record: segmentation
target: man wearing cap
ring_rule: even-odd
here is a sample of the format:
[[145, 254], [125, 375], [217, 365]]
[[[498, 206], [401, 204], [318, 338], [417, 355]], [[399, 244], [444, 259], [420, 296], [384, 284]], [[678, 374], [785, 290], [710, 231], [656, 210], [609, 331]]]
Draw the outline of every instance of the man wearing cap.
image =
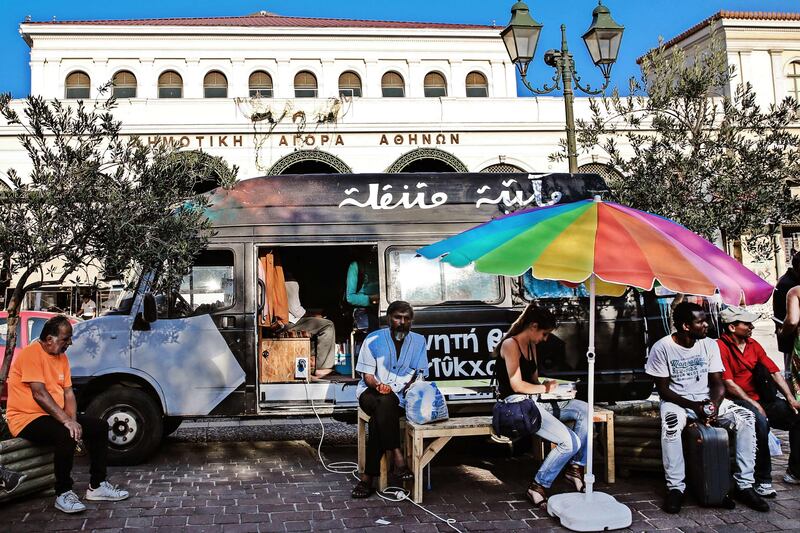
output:
[[[757, 447], [755, 473], [755, 491], [763, 497], [774, 497], [776, 493], [771, 485], [771, 460], [768, 443], [770, 426], [789, 431], [790, 439], [790, 456], [784, 482], [796, 484], [800, 482], [800, 405], [793, 396], [781, 372], [757, 341], [751, 338], [754, 322], [760, 316], [737, 307], [729, 307], [720, 312], [720, 321], [723, 325], [722, 334], [718, 341], [724, 369], [723, 378], [727, 397], [736, 403], [752, 411], [756, 419], [756, 435]], [[764, 391], [757, 382], [758, 365], [762, 365], [770, 375], [776, 387], [786, 399], [771, 395], [762, 398]]]

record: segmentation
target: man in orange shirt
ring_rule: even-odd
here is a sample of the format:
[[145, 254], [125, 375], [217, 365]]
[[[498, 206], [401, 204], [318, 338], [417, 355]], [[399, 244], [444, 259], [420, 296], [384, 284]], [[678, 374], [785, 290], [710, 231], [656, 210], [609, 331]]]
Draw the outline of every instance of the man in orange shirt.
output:
[[117, 501], [125, 499], [129, 496], [128, 492], [114, 487], [106, 480], [107, 440], [108, 426], [100, 420], [77, 414], [77, 405], [72, 386], [69, 362], [64, 352], [72, 343], [72, 326], [66, 317], [59, 315], [48, 320], [43, 327], [38, 341], [32, 343], [21, 351], [12, 361], [8, 381], [7, 420], [12, 435], [40, 444], [54, 446], [55, 491], [57, 496], [55, 507], [63, 512], [72, 513], [83, 511], [86, 507], [72, 490], [73, 482], [71, 474], [76, 443], [83, 443], [91, 456], [90, 485], [85, 499], [95, 501]]

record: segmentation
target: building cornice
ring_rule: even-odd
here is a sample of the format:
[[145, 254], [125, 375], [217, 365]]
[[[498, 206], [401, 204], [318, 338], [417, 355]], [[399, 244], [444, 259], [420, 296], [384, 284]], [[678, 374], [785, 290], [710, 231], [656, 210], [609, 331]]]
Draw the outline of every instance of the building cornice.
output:
[[[720, 27], [742, 29], [774, 30], [779, 31], [785, 28], [774, 28], [773, 23], [780, 22], [787, 23], [800, 22], [800, 13], [768, 12], [745, 12], [722, 10], [702, 21], [676, 36], [663, 43], [663, 48], [668, 49], [688, 39], [696, 34], [707, 30], [716, 24]], [[641, 64], [642, 60], [656, 49], [651, 50], [637, 58], [637, 64]], [[786, 25], [786, 29], [798, 27], [794, 24]]]

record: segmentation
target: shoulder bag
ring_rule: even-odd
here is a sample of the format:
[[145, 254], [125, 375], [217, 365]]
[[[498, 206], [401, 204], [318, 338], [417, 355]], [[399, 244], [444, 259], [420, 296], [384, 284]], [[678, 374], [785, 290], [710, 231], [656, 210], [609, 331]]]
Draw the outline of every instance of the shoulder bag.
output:
[[493, 408], [492, 426], [494, 433], [514, 440], [526, 436], [534, 435], [541, 428], [541, 415], [537, 405], [529, 395], [512, 395], [505, 399], [500, 399], [496, 376], [496, 366], [503, 363], [502, 359], [495, 364], [495, 372], [492, 378], [492, 384], [497, 401]]
[[494, 406], [492, 424], [495, 434], [514, 439], [535, 434], [541, 428], [541, 416], [538, 407], [532, 398], [526, 396], [518, 401], [498, 400]]

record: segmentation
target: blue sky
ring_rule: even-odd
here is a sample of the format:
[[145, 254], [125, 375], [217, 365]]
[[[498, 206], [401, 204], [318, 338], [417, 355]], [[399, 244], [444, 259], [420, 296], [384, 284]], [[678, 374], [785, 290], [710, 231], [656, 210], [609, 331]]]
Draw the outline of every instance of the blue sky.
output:
[[[29, 91], [29, 49], [18, 34], [19, 23], [29, 14], [33, 20], [84, 20], [93, 19], [226, 16], [237, 16], [264, 10], [287, 16], [321, 17], [488, 24], [496, 24], [499, 30], [509, 22], [512, 0], [407, 0], [388, 2], [375, 1], [325, 0], [290, 1], [286, 0], [170, 0], [127, 2], [84, 0], [73, 2], [49, 0], [0, 0], [0, 88], [0, 92], [11, 92], [14, 97], [25, 97]], [[657, 44], [660, 35], [668, 40], [719, 10], [800, 12], [800, 0], [604, 0], [616, 21], [626, 27], [619, 59], [612, 72], [612, 83], [625, 87], [629, 77], [639, 73], [634, 59]], [[539, 86], [550, 80], [551, 69], [543, 64], [542, 52], [560, 45], [560, 24], [566, 24], [570, 49], [575, 56], [578, 72], [584, 82], [596, 85], [603, 79], [591, 62], [580, 37], [591, 23], [591, 11], [597, 4], [596, 0], [570, 0], [550, 1], [530, 0], [531, 15], [545, 27], [528, 78]], [[522, 87], [520, 94], [524, 95], [528, 92]]]

